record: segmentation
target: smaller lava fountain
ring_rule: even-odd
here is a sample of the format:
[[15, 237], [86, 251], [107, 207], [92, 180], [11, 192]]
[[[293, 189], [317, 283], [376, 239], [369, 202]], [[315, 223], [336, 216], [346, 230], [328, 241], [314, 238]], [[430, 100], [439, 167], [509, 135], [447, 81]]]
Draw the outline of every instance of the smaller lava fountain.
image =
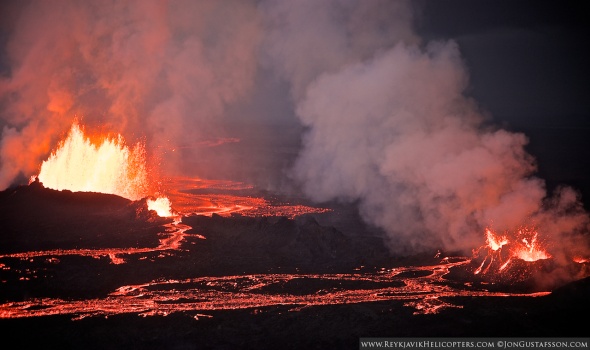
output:
[[527, 227], [522, 227], [516, 231], [514, 235], [515, 239], [508, 239], [508, 232], [501, 235], [488, 228], [486, 230], [486, 244], [473, 252], [475, 258], [479, 257], [481, 250], [485, 252], [483, 260], [477, 269], [472, 273], [477, 274], [485, 274], [489, 272], [491, 268], [497, 270], [496, 272], [502, 272], [516, 259], [528, 262], [532, 262], [552, 258], [538, 241], [538, 234], [537, 230]]
[[[117, 195], [134, 201], [149, 197], [152, 191], [152, 184], [147, 166], [145, 147], [143, 143], [139, 142], [132, 147], [128, 147], [120, 134], [115, 137], [103, 136], [94, 141], [85, 135], [83, 127], [75, 119], [66, 138], [59, 143], [57, 149], [53, 151], [49, 158], [42, 163], [39, 175], [31, 177], [31, 182], [37, 177], [46, 187], [58, 190], [68, 190], [76, 192], [97, 192]], [[164, 197], [159, 197], [147, 200], [148, 208], [155, 211], [161, 216], [173, 216], [168, 198]]]
[[450, 280], [463, 282], [468, 281], [487, 290], [531, 291], [545, 291], [554, 289], [572, 281], [590, 276], [590, 266], [584, 254], [572, 251], [570, 246], [549, 238], [544, 238], [547, 233], [535, 225], [522, 225], [515, 228], [502, 231], [497, 231], [490, 227], [484, 230], [485, 243], [478, 248], [472, 250], [472, 255], [468, 263], [451, 270], [446, 277]]
[[483, 246], [473, 251], [473, 255], [474, 261], [481, 261], [478, 266], [473, 272], [474, 275], [488, 275], [508, 281], [512, 280], [517, 281], [530, 276], [540, 266], [536, 266], [552, 258], [538, 238], [538, 230], [532, 227], [523, 226], [511, 232], [505, 232], [500, 234], [489, 228], [486, 229], [486, 244]]

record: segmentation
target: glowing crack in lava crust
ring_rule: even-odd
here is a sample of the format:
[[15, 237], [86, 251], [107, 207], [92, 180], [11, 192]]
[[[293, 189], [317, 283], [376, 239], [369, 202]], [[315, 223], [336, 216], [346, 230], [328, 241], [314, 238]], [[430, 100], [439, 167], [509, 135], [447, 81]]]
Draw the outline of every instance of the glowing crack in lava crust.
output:
[[[166, 315], [177, 312], [194, 313], [197, 320], [199, 316], [208, 316], [197, 313], [204, 311], [246, 309], [275, 306], [289, 306], [292, 311], [298, 311], [305, 307], [327, 305], [351, 304], [380, 301], [405, 301], [404, 306], [414, 308], [414, 315], [438, 313], [442, 309], [463, 307], [442, 299], [457, 297], [536, 297], [548, 295], [549, 292], [515, 293], [495, 292], [474, 288], [457, 288], [446, 284], [443, 278], [451, 268], [466, 264], [470, 260], [462, 257], [445, 257], [438, 265], [394, 268], [371, 273], [329, 274], [262, 274], [214, 277], [200, 277], [181, 280], [171, 279], [162, 279], [139, 285], [123, 285], [104, 298], [70, 301], [57, 298], [47, 298], [0, 304], [0, 318], [16, 318], [55, 315], [74, 315], [75, 321], [90, 316], [103, 316], [132, 313], [144, 316]], [[306, 294], [289, 292], [289, 284], [296, 281], [300, 285], [321, 283], [333, 287]], [[342, 283], [351, 284], [349, 288], [342, 287]], [[371, 284], [371, 288], [364, 287], [363, 284]], [[282, 292], [271, 292], [274, 288]]]

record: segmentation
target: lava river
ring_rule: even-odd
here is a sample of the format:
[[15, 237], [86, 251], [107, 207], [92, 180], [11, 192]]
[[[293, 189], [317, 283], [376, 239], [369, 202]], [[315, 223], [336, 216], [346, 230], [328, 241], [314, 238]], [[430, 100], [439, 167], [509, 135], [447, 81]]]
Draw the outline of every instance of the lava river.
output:
[[[405, 306], [413, 308], [416, 314], [436, 313], [445, 308], [462, 306], [451, 303], [453, 297], [535, 297], [549, 294], [549, 292], [519, 293], [494, 292], [479, 288], [472, 288], [468, 282], [459, 286], [445, 282], [444, 277], [454, 267], [469, 264], [472, 259], [465, 257], [441, 257], [440, 262], [432, 265], [389, 268], [368, 272], [341, 273], [325, 274], [276, 273], [221, 276], [206, 276], [183, 279], [157, 279], [138, 284], [122, 285], [104, 297], [71, 300], [62, 298], [43, 297], [0, 304], [0, 318], [16, 318], [55, 315], [70, 315], [74, 320], [90, 316], [105, 316], [117, 314], [136, 314], [144, 316], [163, 315], [179, 312], [188, 313], [196, 318], [207, 316], [206, 311], [219, 310], [250, 309], [287, 305], [294, 311], [303, 308], [324, 305], [349, 304], [393, 300], [403, 301]], [[85, 249], [33, 251], [0, 256], [1, 268], [9, 269], [8, 261], [19, 259], [31, 261], [36, 258], [55, 259], [67, 255], [94, 257], [108, 256], [113, 264], [123, 264], [132, 259], [146, 259], [146, 254], [158, 252], [172, 256], [187, 243], [187, 238], [205, 239], [202, 235], [185, 233], [190, 229], [179, 217], [165, 227], [159, 246], [155, 248]]]

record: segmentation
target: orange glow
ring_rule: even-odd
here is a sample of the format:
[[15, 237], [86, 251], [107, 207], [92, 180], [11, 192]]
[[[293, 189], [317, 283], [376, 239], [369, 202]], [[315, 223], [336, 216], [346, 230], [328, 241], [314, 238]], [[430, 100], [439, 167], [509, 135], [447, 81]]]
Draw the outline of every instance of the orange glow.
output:
[[[447, 308], [463, 308], [453, 302], [451, 298], [500, 297], [539, 297], [549, 295], [548, 291], [525, 293], [494, 292], [469, 288], [459, 288], [447, 284], [444, 278], [451, 268], [467, 264], [469, 259], [460, 259], [455, 262], [424, 266], [399, 267], [371, 273], [297, 274], [282, 273], [250, 274], [219, 276], [204, 276], [182, 279], [159, 279], [137, 284], [122, 285], [113, 290], [107, 297], [70, 300], [48, 297], [0, 303], [0, 319], [6, 319], [63, 315], [72, 316], [74, 321], [88, 317], [133, 314], [145, 317], [178, 313], [195, 314], [195, 318], [204, 317], [203, 313], [220, 310], [243, 310], [277, 306], [288, 307], [293, 313], [312, 306], [340, 305], [388, 301], [398, 301], [415, 310], [414, 314], [436, 314]], [[267, 286], [287, 286], [294, 281], [301, 283], [321, 283], [338, 287], [305, 293], [269, 292]], [[373, 288], [350, 288], [340, 287], [342, 282], [372, 282]], [[118, 258], [112, 264], [125, 263], [126, 259], [133, 260], [142, 258], [128, 254], [125, 259]], [[432, 272], [423, 276], [409, 276], [407, 272]]]
[[[147, 167], [145, 146], [140, 142], [129, 148], [120, 134], [113, 137], [104, 136], [89, 138], [75, 120], [68, 135], [42, 164], [40, 172], [36, 177], [48, 188], [78, 192], [96, 192], [114, 194], [134, 201], [149, 197], [146, 202], [149, 210], [154, 210], [160, 217], [171, 217], [185, 215], [210, 215], [215, 214], [227, 216], [236, 213], [248, 216], [286, 216], [292, 218], [304, 214], [325, 212], [329, 209], [311, 207], [286, 203], [271, 203], [264, 198], [248, 195], [239, 195], [244, 191], [253, 191], [253, 186], [246, 184], [224, 180], [209, 180], [185, 178], [173, 178], [166, 184], [169, 189], [165, 196], [160, 194], [155, 196], [151, 184], [155, 184]], [[236, 194], [217, 193], [219, 191], [228, 192]], [[191, 193], [196, 190], [204, 192]]]
[[505, 235], [503, 236], [496, 235], [490, 228], [486, 229], [486, 242], [488, 245], [488, 247], [494, 251], [496, 251], [502, 247], [504, 245], [509, 243], [509, 241]]
[[170, 200], [166, 197], [159, 197], [155, 199], [147, 199], [148, 210], [155, 210], [160, 217], [172, 217], [176, 215], [172, 212]]
[[203, 215], [210, 216], [214, 214], [227, 217], [236, 214], [253, 217], [272, 216], [283, 216], [291, 218], [306, 214], [327, 212], [331, 209], [314, 207], [284, 202], [270, 201], [258, 195], [252, 185], [228, 180], [217, 180], [181, 177], [172, 177], [167, 179], [164, 186], [170, 190], [166, 193], [174, 205], [174, 209], [181, 215]]
[[479, 255], [480, 250], [486, 252], [481, 263], [473, 272], [475, 275], [482, 274], [486, 274], [491, 271], [497, 273], [507, 272], [510, 268], [512, 264], [516, 259], [527, 262], [532, 262], [551, 258], [551, 256], [539, 242], [537, 230], [532, 228], [524, 226], [515, 231], [507, 231], [501, 235], [488, 228], [486, 230], [486, 244], [473, 252], [475, 256]]
[[510, 240], [508, 238], [508, 233], [501, 235], [497, 234], [489, 228], [486, 229], [486, 240], [487, 248], [495, 252], [500, 250], [505, 245], [511, 243], [509, 247], [510, 251], [508, 255], [509, 258], [507, 262], [503, 264], [503, 269], [510, 261], [510, 259], [515, 258], [527, 261], [535, 261], [543, 259], [547, 259], [551, 257], [538, 241], [538, 232], [532, 228], [524, 227], [519, 229], [513, 234], [514, 238]]
[[525, 261], [535, 261], [543, 259], [547, 259], [551, 257], [539, 244], [537, 240], [538, 235], [537, 231], [525, 228], [518, 231], [518, 235], [520, 239], [516, 241], [517, 245], [512, 251], [513, 255], [514, 256], [521, 259]]
[[60, 143], [58, 147], [42, 165], [38, 177], [44, 186], [52, 189], [91, 192], [97, 192], [117, 195], [132, 200], [138, 200], [145, 197], [149, 194], [149, 185], [144, 144], [138, 143], [130, 149], [125, 143], [121, 135], [114, 137], [101, 137], [95, 144], [85, 135], [82, 127], [75, 120], [67, 137]]

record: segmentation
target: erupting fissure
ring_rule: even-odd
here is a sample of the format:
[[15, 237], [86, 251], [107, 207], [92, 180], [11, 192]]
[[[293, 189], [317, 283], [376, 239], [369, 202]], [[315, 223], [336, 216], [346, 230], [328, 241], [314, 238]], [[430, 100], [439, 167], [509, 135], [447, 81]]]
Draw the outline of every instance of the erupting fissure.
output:
[[[56, 150], [42, 163], [39, 174], [31, 179], [32, 181], [37, 177], [45, 187], [60, 190], [68, 190], [78, 192], [97, 192], [117, 195], [135, 201], [152, 195], [152, 182], [149, 177], [150, 173], [147, 166], [146, 153], [144, 144], [140, 142], [129, 148], [120, 134], [115, 137], [103, 136], [97, 142], [93, 142], [85, 135], [83, 127], [75, 120], [66, 138], [60, 142]], [[169, 201], [165, 196], [154, 199], [148, 199], [147, 203], [150, 210], [154, 210], [161, 216], [172, 216]]]
[[[499, 266], [497, 271], [501, 272], [507, 268], [514, 259], [518, 259], [528, 262], [532, 262], [551, 258], [551, 256], [538, 240], [538, 231], [533, 228], [523, 226], [513, 232], [510, 240], [508, 231], [501, 235], [490, 228], [486, 228], [486, 244], [473, 252], [476, 258], [483, 249], [486, 253], [480, 266], [473, 272], [476, 274], [486, 274], [497, 259]], [[508, 250], [502, 250], [505, 245]]]

